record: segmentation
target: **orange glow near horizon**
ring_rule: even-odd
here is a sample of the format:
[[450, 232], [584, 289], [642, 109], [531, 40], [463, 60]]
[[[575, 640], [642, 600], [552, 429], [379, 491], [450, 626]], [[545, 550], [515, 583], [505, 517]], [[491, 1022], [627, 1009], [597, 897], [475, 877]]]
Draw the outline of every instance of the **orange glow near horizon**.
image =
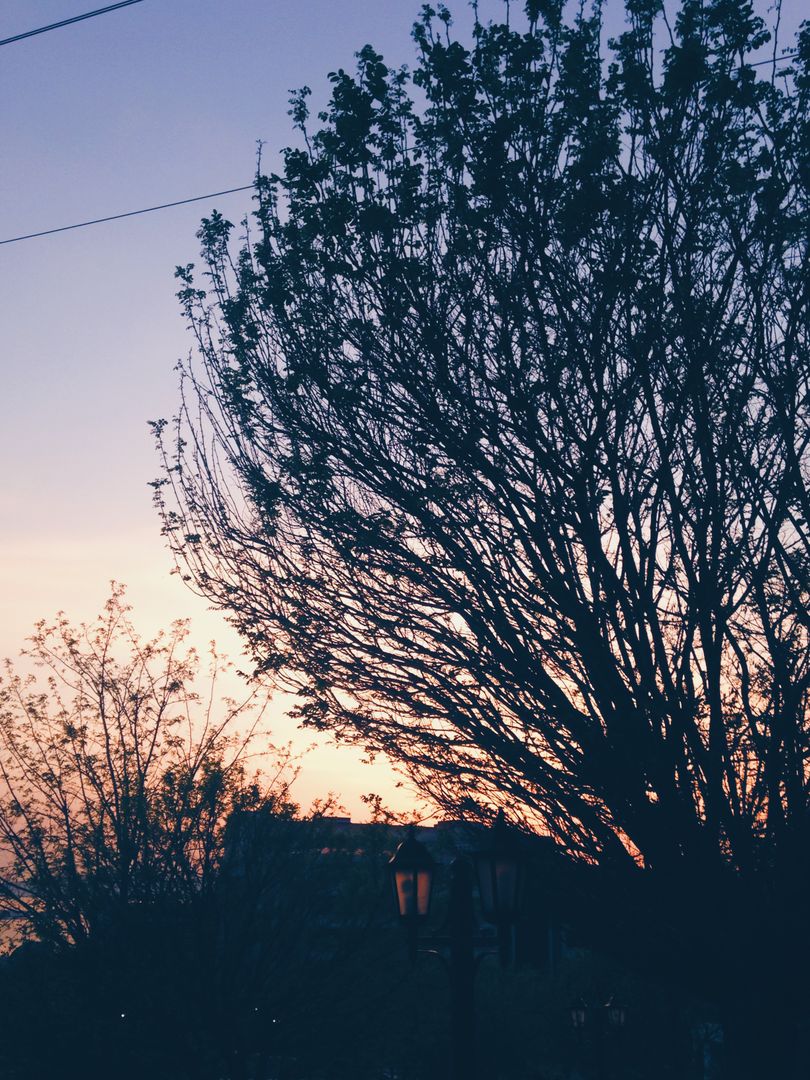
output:
[[[17, 659], [38, 620], [51, 621], [62, 610], [72, 624], [92, 622], [105, 606], [113, 579], [125, 583], [133, 624], [142, 639], [149, 639], [177, 619], [190, 619], [189, 642], [204, 656], [211, 641], [239, 667], [243, 657], [241, 640], [231, 626], [170, 571], [170, 560], [155, 525], [154, 533], [145, 532], [136, 539], [108, 535], [91, 544], [78, 535], [62, 534], [28, 544], [0, 541], [0, 592], [4, 598], [0, 635], [0, 658]], [[423, 806], [417, 795], [402, 785], [390, 764], [380, 757], [372, 764], [364, 762], [361, 749], [335, 745], [327, 735], [301, 730], [287, 714], [293, 699], [279, 692], [271, 702], [266, 725], [276, 746], [290, 745], [294, 755], [300, 755], [300, 771], [291, 793], [305, 812], [316, 802], [333, 796], [337, 806], [357, 821], [368, 820], [370, 813], [361, 796], [372, 792], [381, 796], [384, 804], [395, 813], [410, 814]], [[244, 682], [234, 673], [221, 683], [221, 695], [244, 696]]]

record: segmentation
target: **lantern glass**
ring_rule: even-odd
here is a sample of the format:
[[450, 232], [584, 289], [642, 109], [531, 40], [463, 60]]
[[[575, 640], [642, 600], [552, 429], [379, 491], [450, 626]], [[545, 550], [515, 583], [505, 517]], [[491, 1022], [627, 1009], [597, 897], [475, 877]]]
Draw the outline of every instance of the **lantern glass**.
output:
[[433, 870], [432, 867], [428, 870], [423, 870], [417, 875], [416, 888], [416, 899], [417, 915], [420, 917], [427, 917], [429, 911], [432, 888]]
[[610, 1027], [615, 1029], [622, 1028], [626, 1025], [627, 1017], [627, 1010], [624, 1005], [615, 1003], [611, 1000], [607, 1005], [607, 1011], [608, 1023]]
[[432, 871], [425, 869], [406, 869], [394, 869], [395, 886], [399, 915], [404, 918], [426, 917], [429, 911], [432, 881]]
[[417, 841], [412, 833], [401, 843], [389, 863], [391, 871], [397, 910], [400, 917], [406, 920], [423, 919], [429, 914], [434, 866], [434, 862], [426, 848]]
[[517, 907], [519, 876], [519, 870], [518, 863], [513, 859], [502, 858], [495, 861], [494, 869], [494, 877], [497, 893], [496, 909], [504, 920], [512, 922], [517, 914]]
[[579, 1000], [572, 1004], [570, 1008], [570, 1016], [572, 1028], [581, 1029], [585, 1027], [587, 1023], [587, 1007], [583, 1001]]
[[491, 831], [485, 849], [475, 855], [475, 859], [482, 910], [485, 918], [488, 922], [499, 925], [514, 923], [518, 913], [523, 873], [523, 859], [517, 838], [506, 825], [501, 811]]

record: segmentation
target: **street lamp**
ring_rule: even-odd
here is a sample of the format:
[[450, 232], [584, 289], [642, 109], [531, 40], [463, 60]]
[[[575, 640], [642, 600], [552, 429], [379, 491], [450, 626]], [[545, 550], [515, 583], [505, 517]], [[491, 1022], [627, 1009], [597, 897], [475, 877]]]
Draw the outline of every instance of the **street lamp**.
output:
[[[485, 944], [477, 939], [473, 899], [473, 872], [469, 859], [457, 858], [453, 863], [445, 936], [433, 938], [427, 951], [440, 956], [436, 946], [444, 947], [451, 985], [451, 1026], [453, 1053], [452, 1080], [472, 1080], [476, 1072], [475, 1040], [474, 981], [477, 960], [487, 952], [476, 953], [476, 945]], [[474, 857], [484, 918], [498, 926], [501, 962], [509, 961], [509, 936], [518, 911], [522, 878], [523, 853], [509, 831], [501, 811], [484, 847]], [[428, 914], [435, 866], [433, 858], [411, 831], [389, 862], [397, 912], [407, 931], [409, 954], [414, 961], [418, 953], [418, 926]]]
[[611, 995], [604, 1007], [609, 1028], [616, 1030], [624, 1028], [627, 1022], [627, 1007], [615, 1000], [615, 996]]
[[499, 810], [494, 825], [489, 831], [485, 846], [474, 857], [483, 915], [487, 922], [497, 926], [501, 960], [505, 966], [511, 959], [511, 936], [517, 917], [523, 889], [524, 864], [522, 844], [519, 835], [506, 824], [503, 810]]
[[394, 895], [398, 913], [406, 928], [408, 939], [409, 954], [414, 961], [417, 953], [417, 930], [419, 922], [425, 920], [429, 912], [435, 863], [429, 852], [416, 838], [412, 827], [407, 837], [398, 847], [389, 861]]
[[586, 1027], [588, 1018], [588, 1007], [582, 998], [577, 998], [571, 1005], [569, 1009], [569, 1015], [572, 1028], [576, 1030], [581, 1030]]
[[628, 1020], [628, 1009], [611, 995], [603, 1006], [589, 1006], [581, 997], [574, 1000], [568, 1010], [570, 1025], [576, 1037], [577, 1053], [589, 1072], [603, 1079], [619, 1076], [618, 1059], [623, 1043], [622, 1034]]
[[582, 998], [577, 998], [569, 1008], [569, 1015], [571, 1027], [577, 1030], [581, 1030], [591, 1025], [592, 1022], [600, 1026], [600, 1010], [602, 1014], [601, 1026], [613, 1031], [618, 1031], [626, 1027], [628, 1011], [627, 1006], [616, 1001], [615, 996], [611, 995], [601, 1010], [590, 1008]]
[[389, 862], [399, 915], [404, 919], [416, 919], [425, 918], [429, 911], [435, 863], [429, 852], [415, 837], [412, 829], [407, 838], [398, 847]]

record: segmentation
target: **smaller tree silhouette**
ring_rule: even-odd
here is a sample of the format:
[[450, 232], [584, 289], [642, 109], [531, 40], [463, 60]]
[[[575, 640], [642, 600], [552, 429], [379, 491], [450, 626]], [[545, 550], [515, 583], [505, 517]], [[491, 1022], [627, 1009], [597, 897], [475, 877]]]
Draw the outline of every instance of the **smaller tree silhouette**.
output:
[[201, 656], [187, 645], [188, 623], [179, 621], [150, 641], [142, 641], [134, 629], [122, 586], [114, 584], [102, 614], [91, 624], [74, 628], [62, 613], [52, 625], [40, 621], [21, 657], [33, 669], [22, 675], [8, 659], [0, 683], [0, 907], [8, 922], [7, 946], [28, 937], [56, 946], [84, 943], [134, 905], [179, 904], [212, 889], [221, 859], [226, 821], [234, 810], [289, 806], [289, 755], [275, 753], [273, 777], [264, 778], [247, 770], [248, 749], [268, 703], [260, 687], [254, 687], [241, 702], [217, 694], [227, 663], [212, 644], [205, 693], [201, 693]]

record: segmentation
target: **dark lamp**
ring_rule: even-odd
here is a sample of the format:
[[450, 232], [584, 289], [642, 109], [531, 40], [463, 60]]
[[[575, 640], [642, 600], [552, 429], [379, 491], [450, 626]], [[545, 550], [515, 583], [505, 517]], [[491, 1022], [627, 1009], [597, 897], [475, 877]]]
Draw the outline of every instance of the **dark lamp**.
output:
[[501, 809], [493, 826], [490, 830], [485, 847], [474, 856], [483, 916], [489, 923], [501, 926], [513, 924], [517, 917], [521, 897], [524, 859], [519, 835], [507, 825]]
[[627, 1007], [623, 1004], [616, 1002], [612, 996], [605, 1004], [605, 1008], [608, 1024], [612, 1029], [619, 1029], [625, 1027], [627, 1020]]
[[415, 837], [412, 833], [401, 843], [389, 861], [396, 905], [399, 916], [408, 921], [425, 918], [429, 911], [435, 863], [429, 852]]
[[577, 998], [572, 1004], [569, 1010], [569, 1014], [572, 1027], [577, 1030], [585, 1028], [587, 1021], [587, 1006], [581, 998]]

